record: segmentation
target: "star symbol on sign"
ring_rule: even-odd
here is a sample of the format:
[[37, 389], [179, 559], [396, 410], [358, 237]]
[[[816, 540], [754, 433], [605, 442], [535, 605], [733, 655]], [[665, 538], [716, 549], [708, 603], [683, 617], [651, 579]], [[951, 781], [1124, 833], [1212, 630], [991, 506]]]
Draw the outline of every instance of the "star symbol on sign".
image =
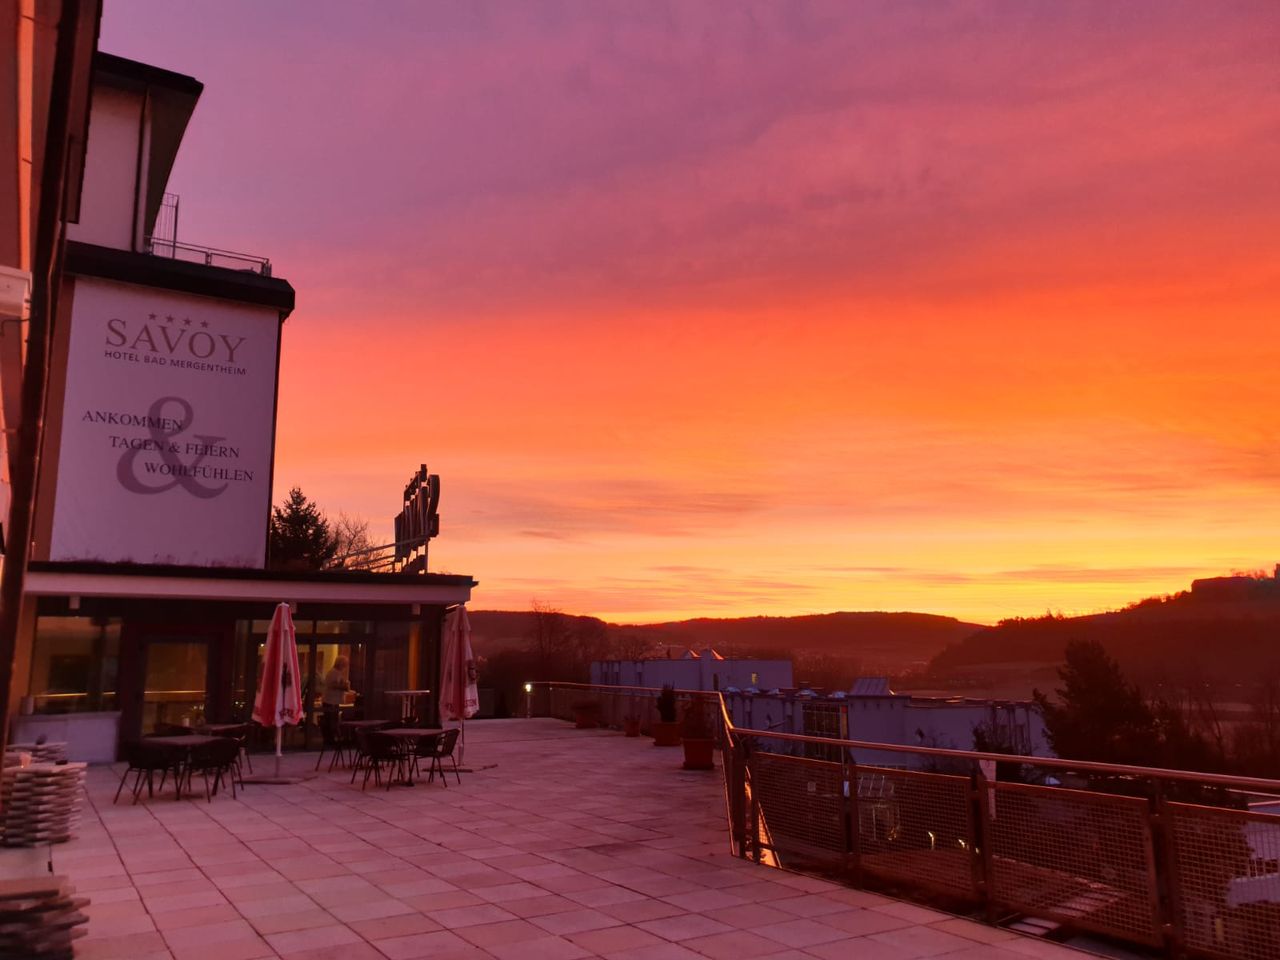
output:
[[208, 328], [209, 324], [210, 323], [206, 320], [202, 320], [199, 325], [203, 328]]
[[189, 317], [183, 317], [183, 324], [186, 326], [190, 326], [192, 322]]
[[148, 314], [148, 319], [152, 321], [156, 320], [157, 318], [157, 314], [153, 313], [149, 313], [151, 314]]
[[173, 315], [166, 315], [165, 320], [166, 323], [172, 323], [175, 319]]

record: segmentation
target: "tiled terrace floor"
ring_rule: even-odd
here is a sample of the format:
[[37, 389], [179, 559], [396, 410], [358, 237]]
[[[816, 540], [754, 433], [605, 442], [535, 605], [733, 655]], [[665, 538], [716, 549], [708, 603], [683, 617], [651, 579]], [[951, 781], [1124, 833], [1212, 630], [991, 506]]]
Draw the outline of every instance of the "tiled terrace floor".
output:
[[[104, 767], [91, 771], [91, 803], [77, 841], [54, 848], [55, 868], [91, 898], [89, 936], [78, 945], [81, 958], [249, 960], [260, 957], [408, 960], [424, 957], [511, 960], [567, 960], [594, 955], [627, 960], [747, 960], [751, 958], [951, 958], [955, 960], [1082, 957], [1076, 951], [851, 889], [735, 859], [728, 853], [719, 774], [681, 772], [678, 752], [605, 731], [576, 731], [557, 720], [475, 722], [468, 730], [467, 764], [476, 770], [447, 790], [437, 784], [362, 793], [337, 772], [290, 786], [250, 785], [240, 797], [111, 805], [118, 774]], [[292, 770], [309, 769], [315, 756], [285, 759]]]

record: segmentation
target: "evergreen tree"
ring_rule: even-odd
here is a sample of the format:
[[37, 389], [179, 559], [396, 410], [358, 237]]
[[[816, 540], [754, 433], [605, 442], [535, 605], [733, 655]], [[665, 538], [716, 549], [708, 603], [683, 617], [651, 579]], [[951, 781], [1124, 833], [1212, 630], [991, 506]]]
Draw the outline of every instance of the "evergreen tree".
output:
[[299, 487], [294, 487], [281, 505], [273, 508], [270, 524], [269, 565], [274, 570], [319, 570], [328, 565], [338, 550], [338, 539], [330, 528], [328, 522], [315, 503], [307, 499]]
[[1064, 665], [1058, 670], [1063, 687], [1056, 689], [1057, 703], [1036, 689], [1033, 694], [1045, 721], [1047, 736], [1056, 754], [1062, 758], [1140, 765], [1159, 765], [1162, 747], [1158, 722], [1137, 686], [1126, 679], [1119, 666], [1098, 642], [1075, 640], [1066, 645]]

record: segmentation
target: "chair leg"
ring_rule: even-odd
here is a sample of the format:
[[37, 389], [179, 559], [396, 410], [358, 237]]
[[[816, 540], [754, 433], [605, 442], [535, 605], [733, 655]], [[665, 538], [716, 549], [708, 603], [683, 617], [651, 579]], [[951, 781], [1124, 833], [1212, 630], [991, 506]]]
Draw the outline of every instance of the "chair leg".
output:
[[[456, 778], [459, 786], [461, 782], [460, 775], [456, 759], [451, 753], [450, 755], [450, 759], [454, 769]], [[442, 770], [442, 772], [442, 778], [444, 775]]]
[[118, 801], [119, 797], [129, 773], [131, 772], [131, 768], [127, 767], [122, 776], [116, 793], [113, 800], [113, 804]]
[[[314, 769], [318, 771], [320, 767], [322, 761], [326, 750], [326, 747], [322, 745], [322, 748], [320, 752]], [[331, 761], [330, 769], [332, 769], [332, 763]]]

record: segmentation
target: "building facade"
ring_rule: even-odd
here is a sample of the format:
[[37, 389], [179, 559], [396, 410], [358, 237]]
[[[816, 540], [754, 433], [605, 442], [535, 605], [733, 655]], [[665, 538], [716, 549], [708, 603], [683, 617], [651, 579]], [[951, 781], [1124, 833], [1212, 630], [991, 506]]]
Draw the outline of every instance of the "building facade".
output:
[[725, 658], [711, 648], [698, 652], [686, 649], [674, 657], [596, 661], [591, 664], [591, 682], [595, 684], [623, 686], [661, 687], [668, 685], [683, 690], [721, 690], [755, 688], [766, 690], [792, 687], [792, 665], [790, 660], [773, 660], [742, 658]]
[[307, 716], [294, 742], [314, 740], [320, 678], [338, 656], [346, 656], [366, 716], [392, 715], [401, 702], [384, 691], [437, 688], [441, 624], [447, 607], [468, 600], [474, 581], [468, 576], [347, 571], [279, 572], [266, 569], [275, 460], [276, 406], [283, 327], [294, 306], [294, 289], [272, 271], [269, 259], [183, 243], [176, 235], [168, 176], [203, 87], [192, 77], [96, 52], [79, 209], [69, 221], [50, 340], [50, 373], [10, 698], [18, 713], [11, 723], [15, 740], [43, 734], [68, 741], [73, 758], [109, 761], [120, 743], [164, 725], [248, 720], [268, 622], [278, 601], [294, 605]]
[[[890, 690], [886, 678], [860, 678], [850, 691], [821, 696], [813, 691], [786, 690], [772, 693], [727, 693], [725, 700], [736, 724], [755, 729], [889, 744], [967, 750], [975, 749], [978, 734], [986, 738], [986, 742], [1023, 756], [1052, 756], [1041, 715], [1033, 702], [966, 698], [919, 697]], [[852, 747], [849, 754], [857, 762], [883, 766], [917, 768], [931, 764], [928, 756]]]

